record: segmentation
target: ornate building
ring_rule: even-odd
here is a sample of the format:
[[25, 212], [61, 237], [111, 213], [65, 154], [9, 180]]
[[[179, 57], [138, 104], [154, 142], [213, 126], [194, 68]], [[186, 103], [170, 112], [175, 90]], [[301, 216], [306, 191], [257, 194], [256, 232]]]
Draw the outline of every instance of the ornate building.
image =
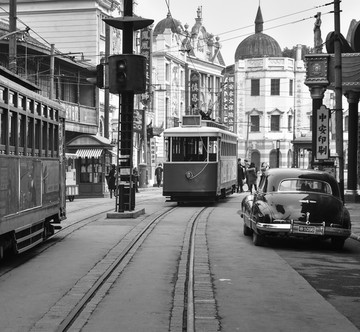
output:
[[[296, 59], [283, 57], [280, 46], [276, 40], [263, 32], [263, 20], [260, 5], [255, 20], [255, 33], [249, 36], [240, 43], [235, 52], [235, 65], [226, 68], [225, 77], [234, 77], [235, 87], [236, 112], [237, 116], [236, 122], [237, 132], [240, 138], [239, 157], [253, 161], [259, 169], [262, 162], [267, 162], [272, 167], [293, 167], [293, 154], [292, 141], [297, 137], [305, 136], [310, 129], [311, 113], [311, 99], [308, 92], [308, 88], [304, 85], [305, 75], [305, 67], [301, 57], [301, 45], [297, 46]], [[305, 164], [300, 166], [307, 166], [307, 158]]]
[[[182, 115], [194, 113], [201, 111], [215, 117], [219, 117], [220, 111], [220, 95], [223, 76], [222, 72], [225, 66], [220, 50], [221, 46], [218, 38], [207, 32], [203, 24], [202, 10], [199, 6], [193, 27], [189, 30], [189, 25], [182, 25], [180, 21], [174, 18], [168, 13], [166, 18], [157, 23], [153, 31], [152, 78], [152, 106], [150, 110], [150, 116], [154, 125], [165, 129], [171, 127], [177, 126], [181, 120]], [[156, 163], [166, 160], [164, 142], [162, 137], [156, 137], [156, 161], [152, 155], [152, 167]]]

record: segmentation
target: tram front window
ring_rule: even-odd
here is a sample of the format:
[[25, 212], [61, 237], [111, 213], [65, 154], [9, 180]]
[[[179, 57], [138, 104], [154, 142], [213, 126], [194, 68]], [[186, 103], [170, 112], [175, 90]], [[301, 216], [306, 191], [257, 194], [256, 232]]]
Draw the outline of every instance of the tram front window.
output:
[[173, 137], [171, 146], [172, 148], [171, 155], [169, 159], [172, 161], [199, 162], [216, 161], [216, 157], [217, 143], [216, 138], [208, 137]]

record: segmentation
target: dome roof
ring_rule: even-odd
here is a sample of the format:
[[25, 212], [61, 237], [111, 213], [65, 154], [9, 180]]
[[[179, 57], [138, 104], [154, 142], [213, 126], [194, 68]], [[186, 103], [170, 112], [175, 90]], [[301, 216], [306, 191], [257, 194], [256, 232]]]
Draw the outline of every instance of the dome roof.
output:
[[238, 46], [235, 53], [235, 61], [242, 59], [264, 57], [281, 57], [282, 53], [281, 49], [278, 43], [275, 39], [268, 35], [263, 33], [263, 21], [260, 7], [259, 6], [255, 22], [255, 34], [252, 35], [243, 40]]
[[182, 26], [180, 21], [173, 18], [169, 11], [166, 18], [158, 22], [153, 31], [153, 35], [156, 36], [164, 33], [165, 29], [171, 29], [172, 32], [175, 33], [179, 32], [179, 29], [182, 30]]

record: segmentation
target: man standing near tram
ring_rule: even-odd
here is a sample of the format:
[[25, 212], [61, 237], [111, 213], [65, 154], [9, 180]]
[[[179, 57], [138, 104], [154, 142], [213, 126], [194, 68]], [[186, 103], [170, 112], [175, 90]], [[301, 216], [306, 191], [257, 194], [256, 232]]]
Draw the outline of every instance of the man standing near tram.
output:
[[159, 163], [155, 170], [155, 178], [156, 176], [157, 186], [159, 187], [161, 186], [163, 171], [162, 165], [163, 164]]

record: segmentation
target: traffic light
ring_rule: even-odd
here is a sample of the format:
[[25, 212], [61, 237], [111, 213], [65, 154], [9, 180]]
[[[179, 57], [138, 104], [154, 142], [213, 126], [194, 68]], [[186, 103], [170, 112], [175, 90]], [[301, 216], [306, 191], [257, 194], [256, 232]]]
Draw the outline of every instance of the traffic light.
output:
[[148, 141], [152, 138], [154, 137], [153, 128], [152, 126], [147, 126], [146, 130], [147, 134], [147, 141]]
[[109, 68], [109, 89], [110, 93], [118, 94], [126, 91], [130, 92], [134, 92], [136, 94], [144, 93], [146, 90], [146, 57], [141, 55], [131, 54], [123, 54], [119, 55], [113, 55], [108, 58]]
[[127, 88], [126, 87], [127, 79], [127, 61], [124, 57], [124, 59], [120, 59], [117, 61], [116, 62], [116, 77], [117, 87], [123, 89]]
[[87, 77], [86, 80], [92, 84], [96, 85], [99, 88], [105, 88], [105, 64], [101, 63], [96, 66], [96, 68], [94, 67], [87, 69], [85, 76]]
[[105, 84], [105, 66], [104, 64], [100, 64], [96, 66], [96, 86], [99, 88], [104, 88]]

